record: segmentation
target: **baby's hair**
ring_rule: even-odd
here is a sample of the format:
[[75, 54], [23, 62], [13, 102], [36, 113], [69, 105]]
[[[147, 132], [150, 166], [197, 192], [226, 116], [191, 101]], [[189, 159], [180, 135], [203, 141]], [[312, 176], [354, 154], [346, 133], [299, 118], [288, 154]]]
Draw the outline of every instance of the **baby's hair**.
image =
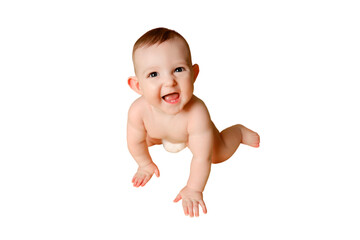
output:
[[133, 49], [133, 57], [135, 52], [138, 48], [140, 48], [146, 46], [148, 47], [156, 44], [160, 44], [171, 39], [173, 39], [177, 37], [183, 40], [185, 43], [188, 49], [190, 58], [191, 59], [190, 47], [184, 37], [177, 32], [176, 31], [165, 28], [159, 27], [161, 28], [157, 28], [150, 30], [140, 37], [135, 43]]

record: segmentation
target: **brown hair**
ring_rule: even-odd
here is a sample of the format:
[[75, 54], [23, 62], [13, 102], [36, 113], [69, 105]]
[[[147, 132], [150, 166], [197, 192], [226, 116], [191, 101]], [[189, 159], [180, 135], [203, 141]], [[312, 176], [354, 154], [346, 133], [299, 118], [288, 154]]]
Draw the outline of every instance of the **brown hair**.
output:
[[160, 44], [171, 39], [173, 39], [177, 37], [183, 40], [185, 43], [187, 47], [189, 54], [191, 60], [191, 55], [190, 48], [187, 42], [184, 37], [177, 32], [176, 31], [165, 28], [159, 27], [161, 28], [157, 28], [150, 30], [143, 35], [135, 42], [132, 55], [134, 56], [135, 51], [139, 48], [145, 46], [151, 46], [156, 44]]

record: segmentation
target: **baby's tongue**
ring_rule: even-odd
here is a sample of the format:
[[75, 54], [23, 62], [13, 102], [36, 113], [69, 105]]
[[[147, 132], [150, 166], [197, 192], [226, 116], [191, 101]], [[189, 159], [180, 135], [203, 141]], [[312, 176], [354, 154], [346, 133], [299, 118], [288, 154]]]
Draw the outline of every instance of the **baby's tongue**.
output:
[[164, 97], [164, 99], [166, 102], [170, 102], [175, 100], [178, 99], [179, 95], [178, 93], [171, 93], [173, 94], [169, 94]]

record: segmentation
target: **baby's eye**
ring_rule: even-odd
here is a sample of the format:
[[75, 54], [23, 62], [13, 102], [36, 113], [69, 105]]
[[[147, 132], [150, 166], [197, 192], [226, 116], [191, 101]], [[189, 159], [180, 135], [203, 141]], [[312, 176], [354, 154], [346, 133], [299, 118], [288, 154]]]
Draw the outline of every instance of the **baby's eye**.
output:
[[151, 73], [150, 73], [148, 77], [153, 78], [158, 76], [158, 73], [157, 72], [153, 72]]
[[185, 68], [183, 67], [179, 67], [175, 69], [175, 72], [181, 72], [185, 70]]

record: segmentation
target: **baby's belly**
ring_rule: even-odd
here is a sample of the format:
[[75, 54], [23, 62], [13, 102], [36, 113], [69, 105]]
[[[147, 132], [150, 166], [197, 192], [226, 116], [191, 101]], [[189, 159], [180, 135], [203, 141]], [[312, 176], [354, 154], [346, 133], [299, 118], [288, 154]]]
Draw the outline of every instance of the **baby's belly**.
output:
[[163, 139], [162, 141], [163, 145], [164, 148], [169, 152], [175, 153], [180, 151], [187, 147], [186, 143], [172, 143]]

